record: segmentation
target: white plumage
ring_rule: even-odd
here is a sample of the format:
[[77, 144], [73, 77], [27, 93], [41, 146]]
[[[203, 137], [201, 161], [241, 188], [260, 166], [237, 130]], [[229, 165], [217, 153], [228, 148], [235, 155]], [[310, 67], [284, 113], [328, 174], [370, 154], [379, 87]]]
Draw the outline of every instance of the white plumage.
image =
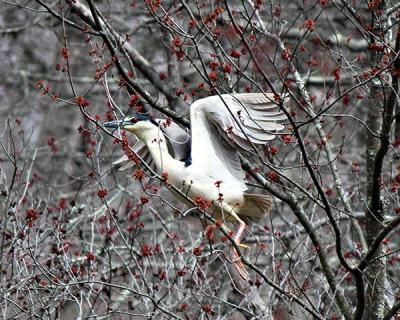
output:
[[[213, 96], [201, 99], [193, 103], [190, 108], [191, 128], [191, 136], [175, 123], [165, 126], [160, 119], [154, 120], [142, 115], [125, 120], [106, 123], [106, 127], [123, 129], [132, 132], [140, 140], [134, 149], [143, 159], [152, 161], [158, 173], [168, 172], [168, 181], [179, 188], [191, 198], [200, 196], [213, 203], [212, 210], [217, 219], [226, 219], [239, 222], [240, 226], [235, 236], [235, 241], [240, 245], [240, 240], [245, 224], [240, 217], [246, 216], [255, 219], [261, 218], [271, 210], [271, 197], [264, 195], [248, 194], [244, 176], [238, 154], [238, 149], [251, 150], [257, 145], [265, 144], [270, 140], [274, 139], [276, 131], [282, 130], [284, 126], [277, 122], [286, 118], [279, 108], [279, 104], [274, 101], [272, 94], [254, 93], [247, 94], [226, 94], [219, 96]], [[243, 277], [247, 278], [247, 274], [240, 262], [236, 261], [236, 266], [239, 272]], [[284, 98], [284, 104], [290, 99]], [[237, 254], [234, 250], [233, 255], [237, 258]]]

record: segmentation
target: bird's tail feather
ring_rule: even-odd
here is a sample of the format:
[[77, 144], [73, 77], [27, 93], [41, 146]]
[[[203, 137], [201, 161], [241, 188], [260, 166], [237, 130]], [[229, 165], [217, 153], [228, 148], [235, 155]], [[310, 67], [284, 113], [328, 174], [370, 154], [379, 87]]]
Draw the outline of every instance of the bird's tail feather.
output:
[[258, 220], [270, 213], [272, 206], [272, 198], [267, 195], [254, 194], [244, 193], [244, 201], [237, 212], [239, 215], [246, 216], [254, 220]]

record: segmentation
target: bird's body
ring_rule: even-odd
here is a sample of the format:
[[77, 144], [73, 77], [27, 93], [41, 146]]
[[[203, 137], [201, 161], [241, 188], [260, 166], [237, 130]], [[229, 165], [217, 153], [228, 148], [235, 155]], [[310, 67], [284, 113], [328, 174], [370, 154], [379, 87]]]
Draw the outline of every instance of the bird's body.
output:
[[[217, 216], [221, 215], [221, 207], [231, 211], [233, 207], [239, 208], [245, 199], [243, 195], [246, 187], [243, 182], [234, 178], [228, 170], [214, 170], [217, 168], [226, 168], [222, 166], [218, 157], [212, 149], [208, 150], [204, 150], [205, 161], [198, 164], [192, 160], [192, 164], [186, 166], [185, 162], [173, 158], [170, 154], [166, 143], [167, 139], [159, 127], [154, 124], [146, 125], [147, 127], [136, 134], [139, 139], [145, 143], [159, 173], [168, 173], [168, 182], [180, 189], [188, 198], [193, 199], [200, 196], [206, 200], [215, 202], [214, 210]], [[188, 202], [178, 194], [173, 194], [184, 202]], [[203, 143], [209, 141], [209, 138], [203, 135]], [[223, 201], [218, 201], [221, 193]], [[216, 182], [221, 181], [221, 183]]]
[[251, 93], [231, 95], [213, 96], [199, 100], [193, 103], [190, 110], [191, 124], [191, 144], [189, 136], [181, 142], [177, 141], [186, 135], [185, 131], [175, 124], [170, 128], [166, 125], [156, 121], [142, 121], [136, 117], [126, 121], [116, 121], [107, 123], [106, 127], [120, 127], [135, 134], [137, 138], [143, 142], [149, 152], [159, 174], [168, 173], [168, 182], [181, 190], [188, 198], [193, 199], [199, 197], [212, 204], [210, 209], [217, 219], [239, 222], [240, 226], [234, 240], [239, 244], [245, 224], [241, 218], [245, 216], [257, 219], [270, 212], [271, 204], [271, 198], [267, 195], [248, 194], [245, 182], [245, 176], [242, 170], [237, 149], [251, 150], [255, 145], [264, 144], [275, 137], [275, 132], [284, 128], [281, 124], [274, 122], [285, 119], [272, 95]]

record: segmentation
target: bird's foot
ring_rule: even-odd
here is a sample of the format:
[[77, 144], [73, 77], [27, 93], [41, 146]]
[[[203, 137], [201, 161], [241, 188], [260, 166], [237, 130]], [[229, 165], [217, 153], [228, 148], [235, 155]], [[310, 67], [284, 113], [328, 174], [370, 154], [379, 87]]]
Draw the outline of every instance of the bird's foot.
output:
[[241, 243], [237, 243], [237, 246], [243, 249], [249, 249], [250, 247], [246, 245]]
[[[232, 260], [234, 264], [235, 268], [243, 280], [248, 281], [250, 280], [249, 274], [244, 265], [236, 249], [232, 249], [232, 255], [233, 259]], [[238, 246], [241, 246], [239, 243]]]

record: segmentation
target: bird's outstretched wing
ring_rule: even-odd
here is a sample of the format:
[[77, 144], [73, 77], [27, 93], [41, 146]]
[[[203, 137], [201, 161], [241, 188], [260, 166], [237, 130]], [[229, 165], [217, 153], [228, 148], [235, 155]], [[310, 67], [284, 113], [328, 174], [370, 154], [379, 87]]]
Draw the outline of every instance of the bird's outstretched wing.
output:
[[[189, 133], [174, 122], [166, 121], [163, 119], [154, 119], [159, 125], [161, 132], [163, 133], [166, 140], [167, 146], [170, 153], [173, 158], [180, 161], [185, 161], [190, 158], [191, 154], [191, 138]], [[156, 172], [156, 167], [153, 161], [149, 151], [145, 143], [139, 140], [133, 147], [133, 151], [140, 157]], [[113, 165], [122, 165], [119, 169], [120, 171], [125, 170], [134, 166], [135, 164], [134, 162], [128, 161], [128, 157], [125, 155], [113, 162]]]
[[[275, 102], [272, 94], [254, 93], [246, 93], [244, 94], [224, 94], [220, 96], [212, 96], [198, 100], [192, 104], [190, 113], [191, 115], [192, 141], [192, 158], [193, 164], [199, 165], [205, 168], [216, 165], [216, 161], [223, 164], [218, 170], [224, 167], [238, 180], [243, 178], [240, 162], [236, 149], [238, 147], [248, 150], [253, 149], [253, 145], [265, 144], [276, 136], [276, 132], [283, 129], [283, 125], [276, 122], [286, 119], [284, 113], [279, 109], [279, 105]], [[290, 99], [285, 98], [284, 104]]]

